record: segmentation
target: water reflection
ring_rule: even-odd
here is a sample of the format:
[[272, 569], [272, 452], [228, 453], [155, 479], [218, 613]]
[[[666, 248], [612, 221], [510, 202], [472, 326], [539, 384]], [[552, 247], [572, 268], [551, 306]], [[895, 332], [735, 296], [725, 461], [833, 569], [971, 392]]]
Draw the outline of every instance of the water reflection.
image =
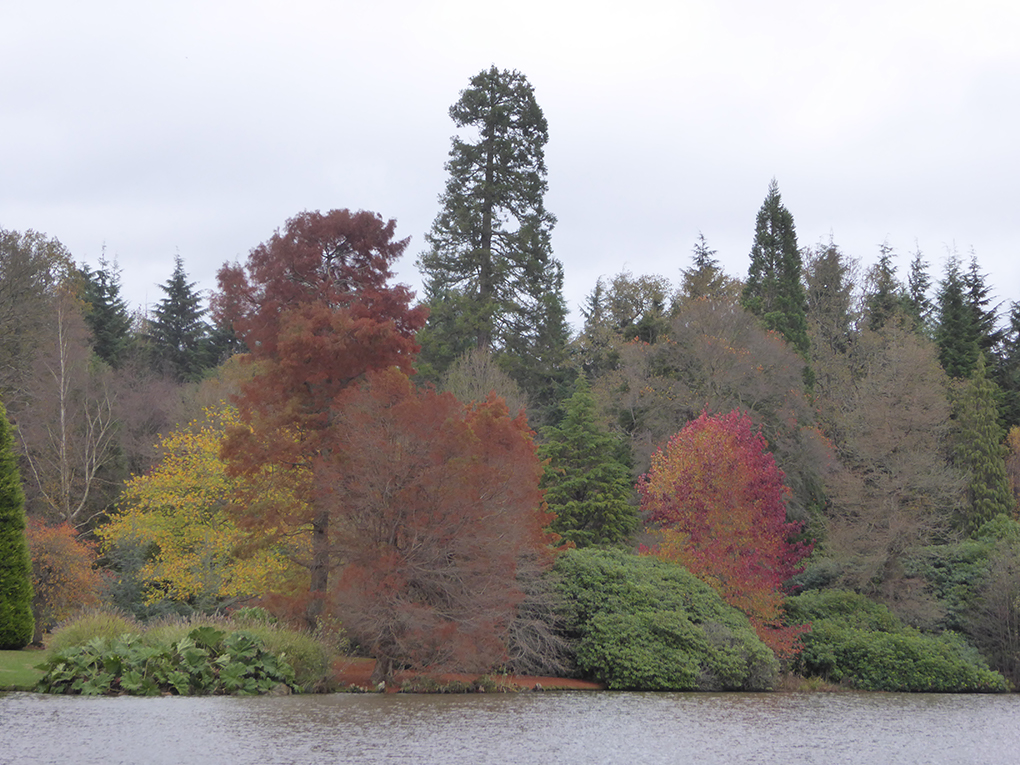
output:
[[1017, 762], [1020, 749], [1020, 699], [1014, 696], [862, 694], [682, 694], [548, 693], [544, 694], [443, 696], [367, 695], [298, 696], [283, 698], [89, 698], [12, 694], [0, 697], [0, 763], [416, 763], [761, 763], [974, 764], [993, 765]]

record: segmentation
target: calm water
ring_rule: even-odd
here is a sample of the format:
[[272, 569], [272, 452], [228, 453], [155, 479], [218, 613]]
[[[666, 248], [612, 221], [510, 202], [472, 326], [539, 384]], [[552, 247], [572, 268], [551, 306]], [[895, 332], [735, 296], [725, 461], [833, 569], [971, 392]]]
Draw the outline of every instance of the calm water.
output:
[[297, 696], [281, 698], [84, 698], [15, 693], [0, 697], [0, 763], [104, 763], [237, 763], [367, 763], [508, 763], [527, 765], [557, 763], [702, 763], [753, 764], [848, 763], [867, 765], [971, 763], [989, 765], [1020, 763], [1020, 696], [860, 694], [679, 694], [567, 693], [444, 696], [372, 695]]

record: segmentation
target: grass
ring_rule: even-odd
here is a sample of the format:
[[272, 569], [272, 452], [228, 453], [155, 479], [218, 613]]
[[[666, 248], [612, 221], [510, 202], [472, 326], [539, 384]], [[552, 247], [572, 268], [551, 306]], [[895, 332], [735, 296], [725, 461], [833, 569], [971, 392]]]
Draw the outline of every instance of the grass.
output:
[[38, 650], [21, 650], [19, 651], [0, 651], [0, 690], [31, 690], [42, 677], [43, 672], [34, 668], [44, 660], [46, 654]]

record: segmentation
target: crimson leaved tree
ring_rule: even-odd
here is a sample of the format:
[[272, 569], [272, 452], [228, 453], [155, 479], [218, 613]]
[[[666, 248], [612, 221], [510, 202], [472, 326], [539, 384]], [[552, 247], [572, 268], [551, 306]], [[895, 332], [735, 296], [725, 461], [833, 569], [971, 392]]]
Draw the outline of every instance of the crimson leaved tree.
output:
[[549, 544], [555, 537], [544, 531], [551, 521], [538, 486], [542, 468], [523, 413], [511, 419], [501, 398], [466, 406], [452, 396], [429, 389], [416, 391], [407, 376], [395, 369], [370, 374], [368, 383], [350, 388], [338, 401], [335, 426], [330, 433], [334, 452], [344, 454], [323, 474], [333, 491], [330, 504], [336, 515], [331, 538], [332, 560], [342, 567], [328, 599], [343, 616], [344, 628], [377, 658], [376, 682], [388, 678], [395, 662], [423, 668], [484, 672], [505, 659], [516, 608], [524, 597], [520, 583], [523, 574], [552, 563]]
[[800, 530], [800, 524], [786, 522], [785, 498], [789, 491], [761, 433], [753, 430], [749, 416], [736, 410], [724, 415], [703, 414], [680, 430], [652, 459], [651, 470], [638, 481], [642, 509], [657, 528], [659, 544], [649, 553], [682, 565], [717, 590], [726, 601], [747, 614], [762, 640], [780, 655], [791, 653], [802, 628], [782, 626], [783, 584], [799, 571], [798, 563], [811, 552], [811, 544], [791, 541]]
[[425, 322], [426, 310], [409, 306], [413, 294], [404, 286], [389, 284], [392, 263], [402, 254], [409, 240], [394, 241], [395, 222], [366, 211], [333, 210], [327, 213], [305, 212], [294, 217], [269, 240], [252, 250], [245, 265], [225, 265], [218, 274], [220, 292], [213, 298], [213, 313], [218, 325], [230, 326], [248, 350], [254, 372], [236, 401], [243, 424], [228, 433], [221, 454], [235, 474], [262, 475], [269, 467], [289, 470], [300, 503], [283, 507], [270, 501], [250, 502], [240, 520], [243, 526], [265, 532], [290, 533], [304, 525], [312, 528], [311, 600], [307, 616], [314, 623], [328, 584], [330, 517], [334, 502], [332, 488], [323, 477], [338, 458], [332, 433], [336, 421], [335, 398], [371, 370], [395, 367], [408, 371], [416, 350], [415, 333]]

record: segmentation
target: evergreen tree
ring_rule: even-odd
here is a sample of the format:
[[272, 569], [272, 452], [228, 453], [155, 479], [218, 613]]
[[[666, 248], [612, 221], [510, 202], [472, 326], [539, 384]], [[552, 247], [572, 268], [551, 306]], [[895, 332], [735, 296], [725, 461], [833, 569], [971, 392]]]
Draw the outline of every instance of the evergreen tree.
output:
[[945, 275], [939, 286], [937, 297], [937, 322], [935, 328], [935, 341], [938, 347], [940, 363], [948, 375], [957, 378], [968, 378], [974, 370], [979, 354], [979, 334], [974, 311], [969, 302], [966, 282], [960, 268], [958, 259], [953, 255], [947, 260]]
[[562, 294], [563, 268], [551, 254], [551, 231], [556, 219], [543, 206], [547, 187], [544, 147], [548, 139], [547, 122], [524, 75], [493, 67], [474, 76], [449, 113], [457, 127], [477, 130], [477, 140], [452, 139], [446, 188], [440, 199], [442, 207], [426, 237], [429, 248], [417, 262], [425, 278], [425, 297], [431, 312], [428, 325], [418, 336], [422, 346], [419, 371], [436, 379], [472, 345], [492, 351], [533, 400], [548, 405], [555, 393], [557, 371], [565, 359], [567, 338], [566, 307]]
[[1020, 301], [1012, 303], [1009, 315], [1009, 326], [1003, 334], [995, 377], [997, 383], [1003, 394], [1002, 421], [1007, 430], [1020, 423]]
[[933, 305], [929, 295], [932, 284], [928, 272], [929, 263], [923, 259], [922, 252], [918, 246], [911, 261], [905, 303], [908, 314], [913, 318], [919, 328], [923, 330], [927, 328], [933, 309]]
[[878, 263], [868, 271], [868, 287], [865, 297], [866, 316], [869, 328], [873, 331], [879, 331], [898, 315], [903, 302], [901, 287], [895, 276], [896, 268], [892, 262], [893, 257], [892, 249], [886, 242], [880, 246], [880, 257]]
[[[682, 277], [676, 304], [704, 297], [711, 298], [720, 297], [731, 285], [733, 280], [726, 276], [715, 257], [717, 251], [709, 248], [704, 235], [699, 232], [699, 237], [693, 249], [692, 268], [681, 270]], [[674, 309], [679, 307], [675, 304]]]
[[550, 510], [558, 515], [550, 528], [578, 547], [624, 542], [637, 527], [635, 508], [630, 501], [633, 483], [629, 467], [621, 458], [626, 448], [624, 443], [598, 425], [595, 401], [585, 379], [581, 377], [577, 381], [573, 395], [565, 402], [565, 414], [560, 425], [543, 429], [544, 442], [539, 449], [539, 455], [548, 461], [541, 485], [546, 491], [545, 498]]
[[31, 579], [32, 567], [25, 531], [26, 524], [23, 493], [14, 448], [12, 429], [4, 406], [0, 402], [0, 650], [18, 650], [31, 642], [34, 630], [32, 607], [33, 592]]
[[196, 283], [188, 281], [181, 257], [176, 255], [174, 273], [169, 280], [160, 287], [166, 295], [154, 308], [154, 317], [149, 325], [149, 337], [152, 343], [151, 353], [156, 369], [180, 382], [196, 381], [210, 365], [205, 353], [208, 328], [202, 317], [207, 311], [201, 307], [201, 297], [195, 289]]
[[973, 376], [965, 385], [959, 397], [956, 416], [958, 431], [957, 464], [968, 473], [968, 504], [959, 525], [972, 534], [983, 524], [1000, 514], [1013, 517], [1016, 511], [1016, 503], [1006, 471], [1005, 461], [1007, 450], [1004, 441], [1004, 432], [1000, 424], [997, 403], [998, 391], [994, 383], [987, 377], [984, 356], [978, 355]]
[[988, 308], [991, 302], [990, 289], [986, 284], [986, 276], [981, 273], [976, 256], [972, 255], [968, 270], [963, 276], [967, 296], [966, 300], [973, 315], [973, 320], [979, 349], [987, 354], [991, 353], [1003, 339], [1004, 331], [997, 328], [998, 316], [998, 306]]
[[807, 358], [809, 347], [806, 318], [806, 299], [802, 280], [802, 263], [792, 215], [782, 203], [777, 182], [773, 178], [764, 202], [757, 215], [755, 235], [750, 255], [751, 262], [742, 297], [742, 305], [760, 319], [765, 328], [779, 332], [802, 357]]
[[99, 268], [93, 272], [86, 264], [81, 270], [83, 281], [83, 298], [88, 307], [84, 317], [91, 331], [93, 349], [98, 356], [115, 369], [120, 366], [131, 344], [131, 331], [132, 321], [126, 304], [120, 294], [120, 271], [116, 264], [110, 264], [103, 255], [99, 261]]
[[834, 353], [842, 354], [848, 351], [852, 342], [858, 317], [854, 302], [856, 264], [845, 256], [831, 240], [827, 246], [808, 252], [805, 274], [807, 310], [806, 314], [816, 358], [819, 344]]

